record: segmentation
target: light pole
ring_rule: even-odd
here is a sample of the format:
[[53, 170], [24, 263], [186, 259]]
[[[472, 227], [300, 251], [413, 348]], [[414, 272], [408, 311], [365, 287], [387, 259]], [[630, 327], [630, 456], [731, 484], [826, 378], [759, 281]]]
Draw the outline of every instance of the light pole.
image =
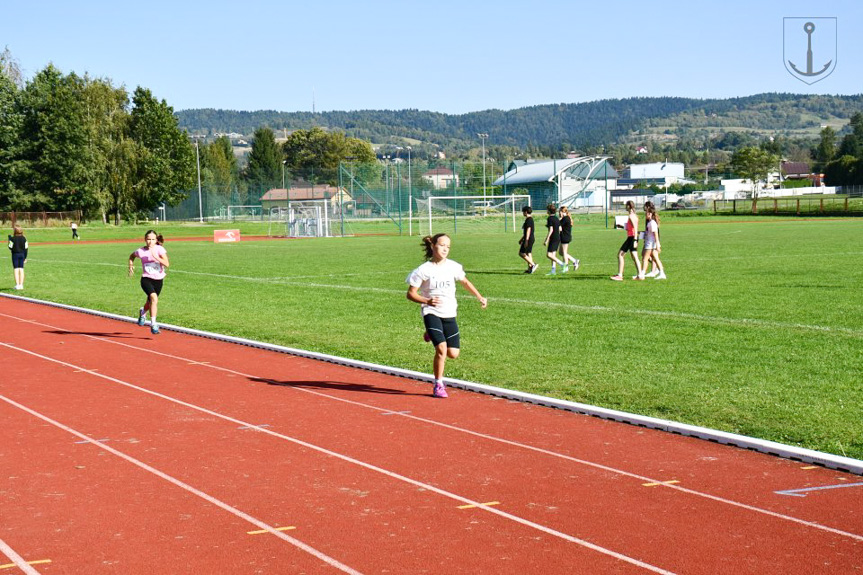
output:
[[486, 133], [477, 133], [478, 137], [481, 139], [482, 145], [483, 171], [483, 205], [485, 210], [486, 202], [486, 176], [485, 153], [485, 141], [490, 136]]
[[408, 154], [408, 188], [409, 196], [408, 209], [409, 235], [412, 235], [412, 190], [411, 167], [411, 145], [406, 147]]
[[199, 147], [198, 140], [205, 136], [192, 136], [195, 141], [196, 154], [197, 176], [197, 180], [199, 203], [199, 222], [203, 223], [202, 197], [200, 164]]
[[288, 160], [284, 160], [281, 162], [282, 166], [282, 188], [285, 189], [285, 169], [286, 161]]

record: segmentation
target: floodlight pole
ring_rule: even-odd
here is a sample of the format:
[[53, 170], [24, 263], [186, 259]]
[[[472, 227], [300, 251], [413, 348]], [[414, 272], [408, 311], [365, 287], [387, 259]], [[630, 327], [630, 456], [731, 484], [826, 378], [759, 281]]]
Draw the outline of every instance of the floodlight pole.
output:
[[201, 180], [200, 163], [199, 148], [198, 139], [204, 136], [192, 136], [195, 141], [196, 156], [197, 174], [198, 200], [199, 198], [199, 222], [203, 224], [202, 195]]
[[408, 154], [408, 189], [409, 195], [408, 210], [409, 236], [412, 236], [412, 190], [411, 167], [411, 145], [406, 147]]
[[485, 140], [489, 137], [488, 133], [478, 133], [478, 137], [481, 139], [482, 145], [483, 171], [483, 202], [484, 210], [485, 212], [486, 192], [486, 177], [485, 144]]

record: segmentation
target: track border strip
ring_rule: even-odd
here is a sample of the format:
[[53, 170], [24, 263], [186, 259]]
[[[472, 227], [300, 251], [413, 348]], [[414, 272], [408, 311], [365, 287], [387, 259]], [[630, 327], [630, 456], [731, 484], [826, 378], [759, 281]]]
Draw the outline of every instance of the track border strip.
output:
[[[447, 385], [465, 390], [522, 402], [555, 408], [605, 419], [747, 449], [792, 460], [817, 464], [824, 467], [863, 476], [863, 460], [856, 459], [708, 428], [569, 401], [452, 378], [444, 378]], [[425, 373], [273, 344], [170, 324], [160, 323], [160, 328], [181, 333], [342, 365], [432, 383], [434, 377]], [[5, 298], [69, 310], [134, 324], [136, 319], [115, 314], [71, 305], [9, 294], [0, 293]]]

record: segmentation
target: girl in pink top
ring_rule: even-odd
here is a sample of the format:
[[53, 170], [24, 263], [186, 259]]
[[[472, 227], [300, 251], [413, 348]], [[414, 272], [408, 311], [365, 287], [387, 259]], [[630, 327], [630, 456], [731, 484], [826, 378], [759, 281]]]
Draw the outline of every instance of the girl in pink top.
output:
[[636, 230], [638, 230], [639, 223], [635, 208], [634, 202], [628, 201], [625, 203], [628, 214], [625, 226], [627, 237], [618, 252], [618, 259], [619, 267], [618, 274], [609, 278], [615, 281], [623, 281], [623, 277], [625, 262], [625, 255], [629, 253], [637, 269], [637, 274], [633, 279], [643, 280], [644, 276], [638, 256], [637, 251], [637, 241]]
[[151, 314], [151, 334], [160, 334], [157, 322], [158, 299], [169, 264], [168, 254], [162, 244], [164, 240], [161, 235], [157, 235], [155, 231], [149, 230], [145, 235], [145, 246], [134, 251], [129, 257], [129, 266], [128, 271], [130, 278], [134, 273], [134, 258], [140, 258], [142, 263], [142, 271], [141, 286], [147, 297], [144, 307], [139, 309], [138, 325], [145, 325], [147, 311]]

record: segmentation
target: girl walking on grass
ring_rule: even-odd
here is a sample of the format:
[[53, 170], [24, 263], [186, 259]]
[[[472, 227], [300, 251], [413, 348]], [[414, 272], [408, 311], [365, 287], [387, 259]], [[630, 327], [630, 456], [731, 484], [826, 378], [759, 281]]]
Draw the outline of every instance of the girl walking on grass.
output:
[[435, 350], [433, 365], [434, 378], [433, 397], [446, 398], [447, 394], [443, 380], [446, 358], [458, 358], [460, 351], [459, 329], [456, 320], [457, 303], [456, 296], [456, 282], [460, 282], [480, 303], [483, 309], [487, 307], [487, 301], [466, 277], [463, 267], [456, 262], [448, 259], [451, 243], [450, 237], [443, 233], [432, 236], [425, 236], [422, 241], [426, 262], [411, 272], [406, 281], [410, 286], [406, 295], [409, 300], [420, 304], [426, 331], [424, 338], [433, 343]]
[[526, 206], [521, 210], [525, 219], [523, 226], [523, 234], [519, 241], [520, 246], [519, 251], [519, 255], [527, 264], [527, 268], [524, 273], [529, 274], [533, 274], [539, 266], [534, 261], [532, 257], [532, 251], [535, 240], [535, 230], [534, 221], [532, 215], [532, 207]]
[[28, 251], [28, 242], [21, 227], [17, 225], [13, 227], [13, 235], [8, 236], [8, 246], [11, 252], [12, 264], [16, 290], [24, 290], [24, 276], [25, 278], [24, 266], [26, 262]]
[[661, 249], [659, 234], [659, 217], [652, 205], [646, 208], [646, 226], [642, 256], [642, 273], [648, 268], [648, 262], [652, 262], [654, 266], [654, 271], [648, 274], [643, 274], [643, 277], [654, 277], [659, 280], [666, 279], [663, 266], [659, 256]]
[[563, 262], [562, 272], [565, 273], [569, 271], [569, 262], [571, 261], [573, 265], [573, 270], [577, 270], [579, 266], [580, 261], [568, 253], [568, 249], [572, 239], [572, 231], [573, 223], [567, 207], [562, 206], [559, 208], [560, 220], [560, 247], [559, 254]]
[[140, 308], [138, 314], [138, 326], [144, 326], [146, 321], [146, 313], [150, 313], [152, 334], [160, 334], [157, 321], [158, 301], [169, 264], [167, 252], [162, 245], [164, 240], [161, 235], [157, 235], [155, 231], [149, 230], [145, 235], [145, 246], [138, 249], [129, 256], [128, 265], [128, 273], [130, 277], [134, 274], [134, 261], [137, 256], [142, 262], [142, 270], [141, 287], [147, 297], [144, 307]]
[[560, 261], [555, 255], [558, 250], [560, 245], [560, 222], [556, 216], [557, 210], [554, 204], [552, 203], [547, 205], [547, 214], [548, 214], [546, 226], [548, 230], [544, 245], [547, 246], [547, 258], [551, 261], [552, 269], [545, 275], [556, 275], [556, 265], [564, 266], [564, 262]]
[[626, 223], [624, 227], [627, 235], [626, 239], [619, 249], [618, 258], [619, 267], [618, 274], [609, 278], [615, 281], [623, 281], [623, 277], [625, 262], [625, 256], [628, 252], [637, 268], [637, 275], [632, 279], [643, 280], [644, 277], [638, 257], [637, 250], [637, 240], [636, 233], [639, 224], [633, 201], [627, 201], [625, 205], [628, 213]]

